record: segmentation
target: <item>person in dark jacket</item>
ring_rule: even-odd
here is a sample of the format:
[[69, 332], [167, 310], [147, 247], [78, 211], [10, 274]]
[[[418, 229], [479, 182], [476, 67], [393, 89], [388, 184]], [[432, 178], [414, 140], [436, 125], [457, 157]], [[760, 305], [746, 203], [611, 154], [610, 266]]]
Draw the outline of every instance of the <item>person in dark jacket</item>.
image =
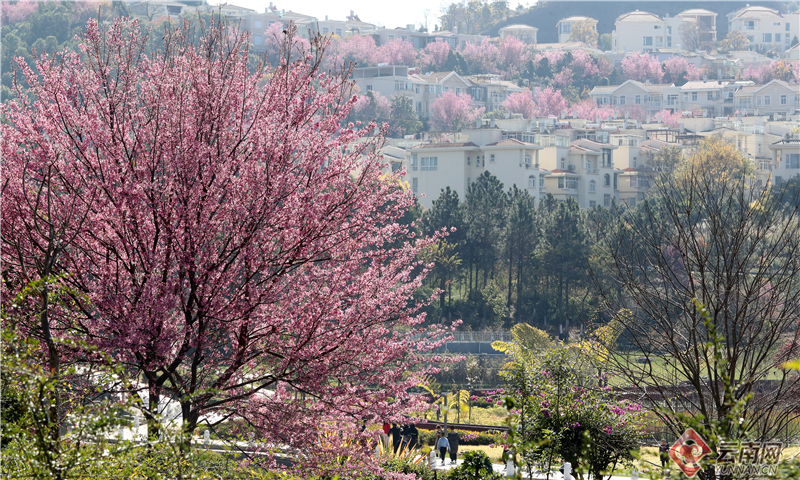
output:
[[457, 459], [458, 449], [460, 438], [459, 434], [453, 430], [451, 430], [447, 437], [450, 447], [449, 451], [450, 455], [451, 463], [456, 463]]
[[402, 439], [401, 431], [397, 424], [392, 424], [392, 428], [389, 430], [389, 434], [392, 438], [393, 450], [395, 454], [398, 450]]
[[414, 423], [409, 426], [409, 434], [410, 436], [409, 449], [417, 448], [416, 447], [418, 444], [418, 440], [419, 432]]
[[663, 469], [667, 467], [669, 460], [669, 447], [666, 441], [666, 439], [662, 439], [659, 448], [659, 455], [661, 462], [661, 468]]

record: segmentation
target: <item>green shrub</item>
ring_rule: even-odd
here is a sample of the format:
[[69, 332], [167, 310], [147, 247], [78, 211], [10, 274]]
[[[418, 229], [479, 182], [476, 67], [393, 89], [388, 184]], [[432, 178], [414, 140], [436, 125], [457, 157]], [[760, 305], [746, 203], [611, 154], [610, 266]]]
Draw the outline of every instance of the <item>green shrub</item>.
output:
[[501, 474], [494, 472], [491, 461], [485, 452], [477, 450], [475, 451], [469, 451], [464, 453], [464, 463], [449, 471], [446, 478], [449, 480], [500, 480], [504, 477]]

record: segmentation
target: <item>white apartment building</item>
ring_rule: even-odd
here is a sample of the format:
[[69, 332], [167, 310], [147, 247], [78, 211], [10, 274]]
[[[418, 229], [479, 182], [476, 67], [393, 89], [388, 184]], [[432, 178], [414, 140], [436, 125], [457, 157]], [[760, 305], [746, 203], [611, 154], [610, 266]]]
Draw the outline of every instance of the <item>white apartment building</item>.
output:
[[777, 185], [781, 185], [781, 183], [790, 179], [800, 174], [800, 139], [794, 138], [781, 140], [769, 145], [769, 149], [772, 155], [772, 181]]
[[[444, 188], [449, 187], [463, 199], [470, 184], [487, 170], [509, 188], [513, 185], [526, 190], [538, 202], [540, 197], [538, 157], [541, 146], [512, 139], [502, 139], [480, 146], [472, 142], [436, 143], [419, 144], [406, 150], [407, 175], [405, 179], [424, 207], [429, 208]], [[499, 139], [500, 131], [495, 129], [488, 132], [490, 139]]]
[[680, 87], [681, 95], [681, 106], [687, 106], [682, 109], [688, 110], [699, 109], [705, 117], [714, 117], [732, 114], [734, 110], [734, 93], [739, 87], [730, 82], [720, 81], [690, 81]]
[[572, 26], [576, 23], [583, 21], [590, 21], [594, 30], [597, 31], [597, 26], [598, 20], [590, 17], [582, 16], [572, 16], [559, 20], [556, 25], [558, 36], [558, 43], [568, 43], [572, 32]]
[[532, 26], [521, 24], [514, 24], [499, 28], [498, 35], [501, 39], [505, 39], [509, 37], [513, 37], [526, 44], [533, 44], [537, 43], [538, 28]]
[[653, 52], [657, 49], [677, 47], [681, 43], [680, 28], [684, 20], [681, 16], [663, 18], [652, 13], [637, 10], [622, 15], [617, 18], [615, 24], [615, 29], [612, 33], [612, 51], [618, 52], [633, 51]]
[[796, 13], [783, 15], [776, 10], [761, 6], [752, 6], [748, 6], [728, 14], [729, 31], [741, 31], [746, 35], [750, 43], [749, 48], [761, 51], [768, 50], [784, 51], [790, 47], [792, 39], [800, 34], [800, 17]]

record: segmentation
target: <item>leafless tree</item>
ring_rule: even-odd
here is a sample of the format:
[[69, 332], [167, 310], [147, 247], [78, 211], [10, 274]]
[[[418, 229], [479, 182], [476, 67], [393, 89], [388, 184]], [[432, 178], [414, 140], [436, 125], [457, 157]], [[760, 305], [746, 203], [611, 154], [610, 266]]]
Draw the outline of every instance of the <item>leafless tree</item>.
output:
[[[671, 173], [658, 173], [649, 199], [623, 215], [619, 226], [605, 239], [605, 251], [609, 258], [613, 287], [604, 289], [604, 306], [611, 314], [627, 307], [633, 314], [617, 316], [624, 329], [620, 341], [630, 352], [609, 357], [610, 368], [640, 394], [646, 405], [659, 415], [677, 436], [686, 428], [686, 415], [701, 417], [706, 428], [723, 436], [767, 439], [786, 434], [800, 414], [800, 376], [779, 368], [783, 362], [800, 354], [800, 197], [778, 188], [752, 188], [751, 166], [729, 145], [716, 139], [701, 145], [691, 159]], [[693, 299], [705, 305], [710, 315], [707, 323], [698, 312]], [[732, 418], [738, 404], [744, 410]], [[721, 338], [716, 342], [711, 342], [715, 332]]]

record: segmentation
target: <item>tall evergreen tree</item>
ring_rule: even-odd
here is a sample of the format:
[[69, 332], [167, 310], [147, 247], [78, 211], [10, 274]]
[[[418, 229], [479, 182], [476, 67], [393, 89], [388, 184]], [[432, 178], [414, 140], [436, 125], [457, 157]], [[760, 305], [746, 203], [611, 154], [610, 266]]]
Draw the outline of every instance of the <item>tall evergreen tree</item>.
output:
[[[495, 265], [499, 256], [499, 248], [505, 223], [504, 216], [507, 198], [505, 193], [503, 183], [486, 170], [476, 181], [469, 186], [466, 193], [464, 219], [467, 229], [466, 247], [465, 252], [469, 262], [469, 273], [470, 293], [478, 287], [478, 272], [483, 271], [483, 286], [485, 287], [490, 276], [493, 278]], [[473, 286], [473, 267], [475, 273]]]
[[413, 108], [413, 101], [408, 97], [404, 95], [395, 95], [391, 101], [391, 111], [389, 121], [389, 135], [399, 137], [406, 135], [416, 135], [422, 128], [422, 124]]
[[515, 310], [519, 311], [519, 306], [522, 295], [522, 272], [531, 267], [531, 256], [539, 241], [540, 229], [533, 198], [528, 194], [527, 190], [519, 189], [515, 184], [508, 193], [506, 221], [504, 236], [504, 243], [506, 259], [508, 266], [507, 289], [507, 306], [511, 307], [512, 303], [513, 283], [516, 274], [516, 292], [517, 304]]

